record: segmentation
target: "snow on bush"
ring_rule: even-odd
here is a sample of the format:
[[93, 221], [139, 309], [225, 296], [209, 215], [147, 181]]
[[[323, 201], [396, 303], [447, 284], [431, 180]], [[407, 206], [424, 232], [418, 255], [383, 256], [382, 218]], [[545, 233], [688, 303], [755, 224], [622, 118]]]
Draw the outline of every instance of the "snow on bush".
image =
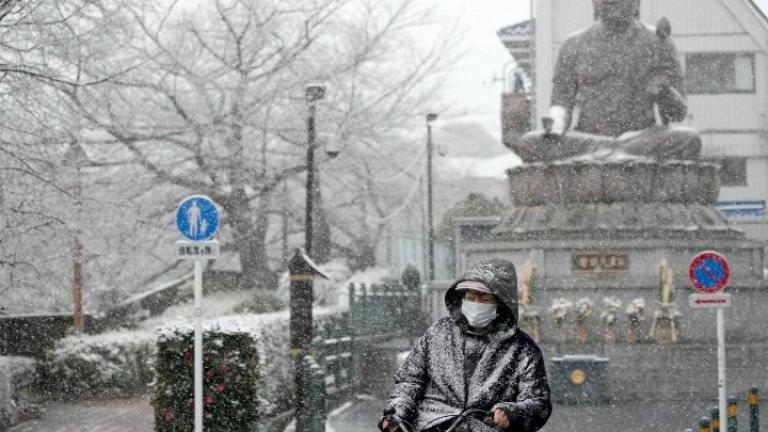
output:
[[37, 413], [37, 407], [25, 398], [26, 388], [32, 385], [36, 376], [36, 363], [33, 359], [21, 357], [0, 357], [0, 430], [7, 430], [13, 425]]
[[[256, 340], [246, 331], [240, 331], [214, 325], [206, 325], [203, 343], [203, 418], [204, 430], [212, 432], [248, 432], [256, 430], [259, 417], [259, 406], [254, 389], [258, 387], [260, 374]], [[153, 401], [156, 432], [192, 431], [194, 423], [194, 334], [189, 328], [177, 328], [169, 334], [165, 334], [158, 342], [157, 382]]]
[[[116, 331], [95, 335], [72, 335], [58, 341], [45, 363], [46, 373], [54, 383], [52, 390], [58, 391], [59, 395], [69, 397], [73, 395], [89, 397], [108, 396], [135, 392], [144, 389], [154, 378], [154, 363], [157, 347], [157, 327], [169, 328], [191, 326], [190, 320], [193, 315], [193, 302], [186, 303], [170, 307], [162, 314], [142, 322], [133, 330]], [[266, 395], [262, 409], [268, 412], [275, 409], [275, 399], [270, 394], [286, 394], [285, 386], [292, 386], [292, 378], [288, 356], [288, 311], [256, 315], [235, 315], [254, 293], [248, 291], [211, 293], [203, 298], [203, 319], [216, 323], [251, 321], [260, 323], [269, 322], [256, 336], [259, 346], [258, 357], [263, 370], [271, 374], [259, 395]], [[375, 268], [352, 275], [342, 261], [331, 261], [321, 267], [331, 280], [315, 279], [315, 296], [319, 303], [333, 305], [328, 307], [315, 309], [315, 322], [327, 327], [333, 321], [341, 321], [347, 307], [349, 283], [376, 284], [392, 274], [388, 269]], [[278, 292], [288, 300], [288, 277], [286, 272], [284, 286], [280, 286]]]
[[46, 360], [48, 379], [50, 389], [61, 395], [80, 397], [111, 396], [130, 394], [142, 390], [153, 380], [156, 349], [156, 335], [151, 331], [143, 330], [110, 332], [96, 335], [72, 335], [58, 341]]
[[[167, 309], [163, 314], [140, 323], [138, 329], [114, 331], [95, 335], [71, 335], [57, 341], [53, 349], [47, 356], [45, 367], [46, 381], [50, 383], [49, 390], [54, 391], [53, 396], [72, 397], [93, 397], [123, 395], [146, 389], [147, 385], [153, 381], [157, 340], [156, 327], [171, 322], [183, 322], [192, 316], [193, 302], [187, 302]], [[204, 297], [203, 319], [209, 319], [232, 313], [245, 302], [251, 293], [245, 292], [219, 292]]]
[[[230, 316], [206, 321], [203, 326], [205, 335], [210, 334], [239, 336], [246, 335], [254, 344], [258, 361], [259, 384], [253, 388], [243, 390], [256, 396], [260, 412], [267, 417], [287, 409], [287, 403], [293, 395], [293, 364], [289, 354], [289, 311], [273, 312], [275, 313]], [[186, 346], [185, 342], [193, 332], [193, 322], [179, 322], [161, 329], [158, 344], [160, 350], [173, 350], [177, 352], [168, 354], [159, 351], [158, 357], [183, 355]], [[337, 308], [315, 308], [313, 315], [313, 323], [315, 327], [315, 334], [323, 334], [326, 327], [335, 325], [345, 310]], [[170, 384], [159, 374], [156, 393], [165, 390], [161, 388]], [[190, 373], [184, 383], [177, 385], [191, 388], [193, 377]], [[155, 416], [162, 415], [161, 407], [155, 406]], [[177, 376], [173, 380], [181, 378]]]

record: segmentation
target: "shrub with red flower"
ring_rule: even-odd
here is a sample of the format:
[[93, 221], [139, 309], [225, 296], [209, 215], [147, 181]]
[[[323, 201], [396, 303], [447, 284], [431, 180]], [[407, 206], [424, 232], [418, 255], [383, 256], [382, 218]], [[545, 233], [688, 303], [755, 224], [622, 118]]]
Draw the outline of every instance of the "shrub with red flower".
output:
[[[205, 332], [203, 348], [204, 381], [203, 385], [204, 419], [204, 431], [209, 432], [243, 432], [255, 430], [260, 413], [255, 392], [260, 383], [256, 344], [252, 335], [241, 333]], [[155, 416], [155, 432], [172, 432], [193, 430], [194, 421], [194, 407], [193, 332], [177, 330], [173, 335], [161, 337], [158, 342], [157, 379], [153, 401]]]

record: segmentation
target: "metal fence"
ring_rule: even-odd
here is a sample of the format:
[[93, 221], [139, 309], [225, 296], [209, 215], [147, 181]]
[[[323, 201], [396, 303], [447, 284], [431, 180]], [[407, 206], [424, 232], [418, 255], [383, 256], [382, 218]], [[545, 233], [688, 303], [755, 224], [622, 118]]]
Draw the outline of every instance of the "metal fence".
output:
[[403, 337], [415, 335], [423, 331], [426, 325], [425, 316], [421, 309], [421, 298], [419, 286], [407, 286], [393, 279], [382, 284], [369, 284], [349, 285], [349, 294], [350, 328], [355, 336], [384, 336]]
[[314, 356], [323, 374], [323, 381], [326, 388], [329, 392], [335, 392], [346, 386], [351, 385], [353, 381], [353, 339], [349, 336], [325, 339], [317, 338], [313, 341], [313, 348]]

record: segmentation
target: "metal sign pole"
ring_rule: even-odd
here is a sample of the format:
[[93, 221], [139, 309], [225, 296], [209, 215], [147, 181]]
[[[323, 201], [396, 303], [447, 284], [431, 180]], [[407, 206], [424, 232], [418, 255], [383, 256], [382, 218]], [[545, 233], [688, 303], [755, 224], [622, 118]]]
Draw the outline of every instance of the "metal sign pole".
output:
[[720, 417], [725, 419], [726, 407], [726, 368], [725, 345], [724, 313], [723, 308], [717, 308], [716, 312], [718, 348], [718, 379], [719, 407]]
[[[724, 313], [723, 308], [731, 305], [730, 295], [723, 294], [730, 277], [730, 267], [726, 257], [714, 251], [703, 251], [693, 258], [689, 267], [689, 276], [694, 288], [702, 294], [691, 294], [688, 304], [693, 308], [716, 308], [718, 380], [718, 400], [719, 420], [727, 418], [726, 383], [726, 366]], [[722, 421], [720, 421], [722, 430]]]
[[219, 216], [216, 204], [209, 198], [203, 195], [193, 195], [186, 198], [180, 203], [176, 213], [176, 225], [180, 233], [188, 239], [175, 242], [178, 259], [192, 259], [194, 263], [194, 307], [193, 311], [194, 321], [193, 367], [194, 371], [194, 432], [203, 432], [203, 366], [202, 287], [203, 263], [208, 260], [217, 258], [220, 253], [220, 246], [218, 240], [210, 240], [217, 231], [219, 224]]
[[202, 317], [202, 272], [203, 260], [197, 258], [194, 262], [194, 362], [194, 399], [195, 417], [194, 415], [195, 432], [203, 432], [203, 362]]

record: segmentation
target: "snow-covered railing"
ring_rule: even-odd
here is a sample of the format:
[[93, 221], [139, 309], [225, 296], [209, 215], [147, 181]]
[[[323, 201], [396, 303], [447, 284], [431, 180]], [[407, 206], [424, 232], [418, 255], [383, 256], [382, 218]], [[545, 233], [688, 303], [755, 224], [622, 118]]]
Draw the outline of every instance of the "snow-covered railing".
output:
[[396, 280], [388, 280], [383, 283], [377, 284], [362, 284], [349, 286], [349, 326], [355, 336], [411, 336], [421, 333], [426, 328], [424, 317], [420, 307], [421, 301], [421, 295], [418, 286], [408, 287]]

